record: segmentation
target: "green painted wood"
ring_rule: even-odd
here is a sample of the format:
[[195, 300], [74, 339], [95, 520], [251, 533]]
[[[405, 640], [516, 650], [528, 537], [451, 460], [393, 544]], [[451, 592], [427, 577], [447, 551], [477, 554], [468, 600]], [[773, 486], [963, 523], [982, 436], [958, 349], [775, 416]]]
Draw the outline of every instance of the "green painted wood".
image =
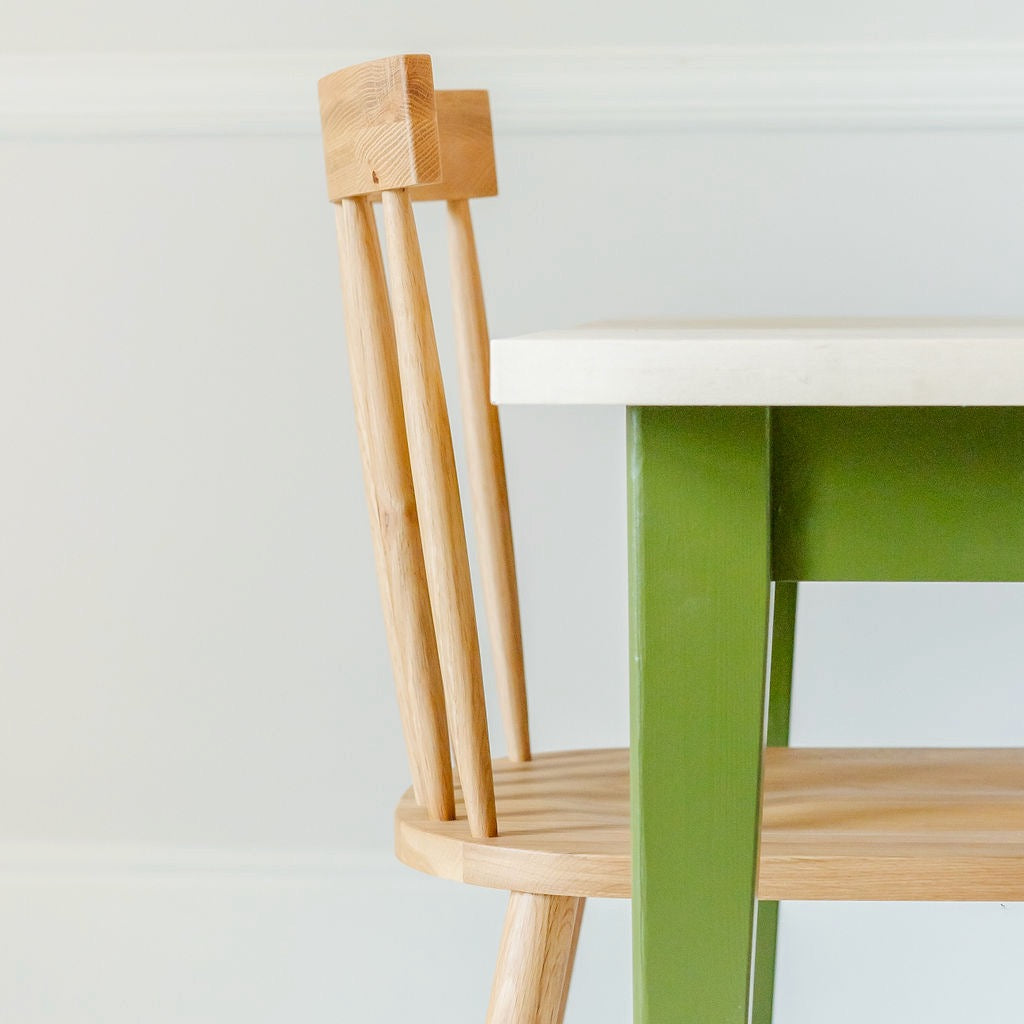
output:
[[[797, 599], [797, 582], [784, 581], [775, 583], [772, 622], [772, 639], [766, 741], [768, 746], [788, 746], [789, 740]], [[752, 1024], [771, 1024], [773, 1011], [779, 906], [778, 901], [763, 901], [758, 904], [756, 931]]]
[[789, 742], [792, 695], [792, 682], [795, 647], [795, 636], [798, 584], [794, 581], [780, 581], [775, 584], [772, 623], [772, 639], [769, 696], [767, 717], [766, 742], [767, 746], [788, 746]]
[[769, 465], [768, 410], [746, 408], [636, 408], [628, 417], [633, 859], [634, 998], [635, 1024], [746, 1024], [750, 1000], [769, 593]]
[[751, 1024], [771, 1024], [773, 1016], [779, 906], [778, 901], [759, 901], [756, 925], [753, 1001]]
[[772, 410], [773, 577], [784, 580], [871, 580], [1024, 581], [1024, 408], [780, 408]]

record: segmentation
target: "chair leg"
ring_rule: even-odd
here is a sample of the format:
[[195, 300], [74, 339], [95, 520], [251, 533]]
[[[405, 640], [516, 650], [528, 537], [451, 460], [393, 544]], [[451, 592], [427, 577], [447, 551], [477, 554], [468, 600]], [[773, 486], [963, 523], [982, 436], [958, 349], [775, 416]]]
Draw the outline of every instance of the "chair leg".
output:
[[574, 897], [542, 895], [513, 892], [510, 896], [486, 1024], [560, 1024], [564, 1010], [584, 899]]
[[556, 1024], [561, 1024], [564, 1020], [577, 949], [582, 923], [583, 914], [586, 901], [581, 898], [577, 902], [573, 933], [563, 986], [561, 1004], [558, 1015], [555, 1019]]

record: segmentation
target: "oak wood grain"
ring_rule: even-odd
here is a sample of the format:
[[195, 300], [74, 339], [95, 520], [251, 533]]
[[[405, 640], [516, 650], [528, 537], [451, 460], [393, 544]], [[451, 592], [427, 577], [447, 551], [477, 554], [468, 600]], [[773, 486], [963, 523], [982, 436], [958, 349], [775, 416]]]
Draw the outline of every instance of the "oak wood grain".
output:
[[[857, 749], [767, 748], [765, 759], [758, 897], [762, 899], [1024, 901], [1024, 749]], [[631, 886], [628, 757], [626, 749], [537, 754], [530, 763], [495, 761], [494, 774], [502, 836], [494, 840], [475, 840], [462, 821], [430, 823], [409, 792], [396, 809], [396, 851], [403, 862], [432, 874], [486, 887], [578, 896], [630, 897]]]
[[497, 195], [498, 190], [489, 96], [486, 90], [437, 90], [434, 95], [443, 178], [439, 183], [417, 186], [410, 191], [414, 201], [475, 199]]
[[576, 902], [576, 910], [568, 961], [566, 969], [559, 1011], [556, 1017], [556, 1024], [563, 1024], [570, 992], [573, 973], [586, 903], [586, 899], [580, 898]]
[[334, 72], [320, 80], [318, 88], [328, 193], [330, 201], [383, 190], [440, 182], [441, 166], [431, 60], [427, 55], [401, 55], [375, 60]]
[[368, 202], [362, 198], [343, 201], [335, 207], [353, 400], [381, 597], [406, 744], [415, 791], [432, 819], [447, 820], [454, 816], [453, 780], [441, 677], [435, 641], [398, 379], [396, 344], [374, 214]]
[[487, 1017], [487, 1024], [561, 1024], [564, 1008], [564, 999], [571, 967], [582, 900], [569, 897], [540, 895], [521, 892], [511, 892]]
[[501, 431], [497, 408], [489, 401], [489, 338], [477, 252], [468, 200], [460, 199], [448, 203], [451, 274], [461, 400], [464, 421], [469, 482], [477, 534], [483, 594], [494, 657], [497, 686], [509, 755], [512, 760], [524, 761], [530, 758], [529, 726], [518, 592]]
[[476, 836], [493, 836], [497, 833], [490, 754], [479, 647], [467, 547], [449, 420], [417, 232], [407, 190], [385, 191], [383, 203], [399, 369], [413, 477], [423, 540], [424, 557], [451, 736], [472, 833]]
[[[410, 197], [415, 202], [483, 198], [497, 195], [496, 164], [488, 93], [484, 90], [436, 90], [434, 96], [443, 179], [435, 184], [410, 186]], [[381, 191], [370, 194], [375, 203], [381, 200]]]

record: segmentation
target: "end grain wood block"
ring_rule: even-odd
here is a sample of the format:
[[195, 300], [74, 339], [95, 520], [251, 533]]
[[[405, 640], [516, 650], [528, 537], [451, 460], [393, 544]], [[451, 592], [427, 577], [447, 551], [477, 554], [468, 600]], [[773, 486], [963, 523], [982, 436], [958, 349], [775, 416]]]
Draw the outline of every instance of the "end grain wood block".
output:
[[403, 55], [373, 61], [335, 72], [321, 79], [318, 86], [329, 199], [334, 203], [344, 198], [372, 193], [384, 189], [396, 189], [440, 182], [441, 166], [431, 60], [427, 55]]

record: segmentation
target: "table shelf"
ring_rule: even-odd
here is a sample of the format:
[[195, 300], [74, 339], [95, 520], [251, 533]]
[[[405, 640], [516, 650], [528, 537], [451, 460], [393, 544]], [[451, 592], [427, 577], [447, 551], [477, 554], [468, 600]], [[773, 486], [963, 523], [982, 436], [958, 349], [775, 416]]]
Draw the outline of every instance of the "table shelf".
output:
[[768, 748], [766, 755], [758, 897], [773, 900], [905, 900], [1024, 901], [1024, 749], [868, 749]]

